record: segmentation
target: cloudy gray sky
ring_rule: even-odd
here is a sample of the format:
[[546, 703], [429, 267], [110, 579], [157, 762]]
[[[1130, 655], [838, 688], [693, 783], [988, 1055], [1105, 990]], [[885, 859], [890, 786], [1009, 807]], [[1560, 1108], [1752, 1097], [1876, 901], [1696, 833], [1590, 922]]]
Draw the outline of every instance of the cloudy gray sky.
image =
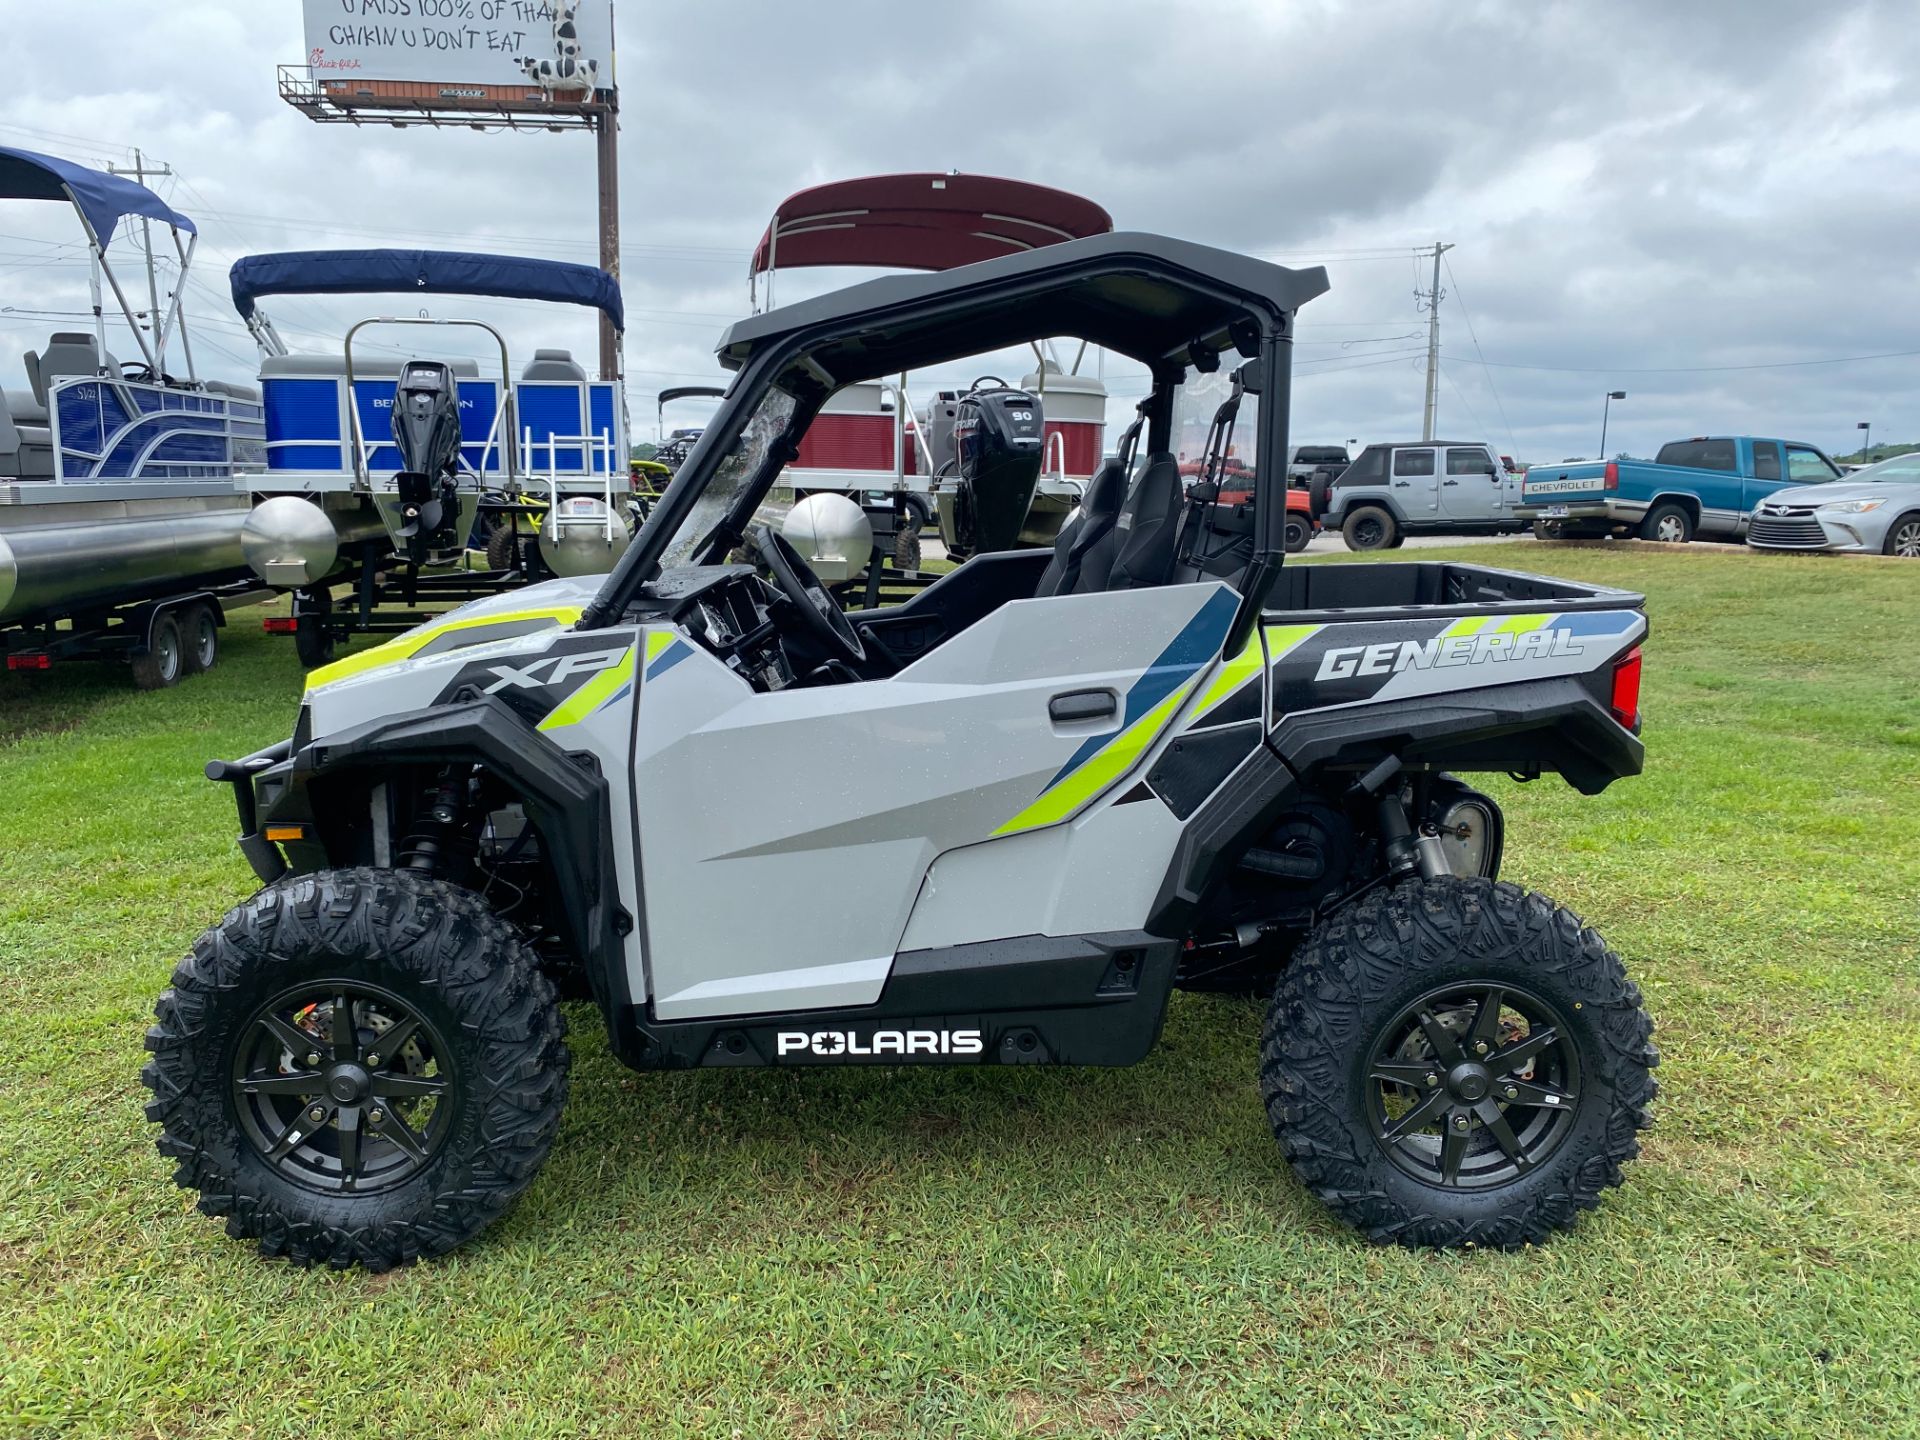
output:
[[[618, 18], [627, 358], [637, 437], [651, 434], [655, 390], [714, 378], [713, 339], [747, 305], [746, 255], [780, 197], [814, 181], [899, 169], [957, 169], [1047, 182], [1095, 197], [1124, 228], [1152, 229], [1330, 270], [1334, 290], [1302, 313], [1293, 430], [1298, 442], [1417, 436], [1423, 389], [1415, 248], [1448, 240], [1440, 428], [1536, 460], [1596, 452], [1602, 392], [1619, 388], [1608, 447], [1646, 453], [1669, 437], [1707, 431], [1779, 432], [1840, 451], [1870, 419], [1877, 439], [1920, 439], [1920, 353], [1920, 334], [1920, 33], [1911, 4], [1631, 0], [1575, 4], [1298, 0], [1165, 4], [1120, 0], [945, 5], [776, 0], [621, 0]], [[251, 344], [224, 303], [226, 265], [250, 250], [414, 244], [593, 259], [593, 147], [580, 135], [489, 135], [313, 125], [277, 99], [273, 67], [303, 54], [299, 0], [0, 0], [9, 63], [0, 101], [0, 143], [123, 163], [135, 144], [179, 172], [156, 186], [202, 224], [203, 262], [190, 296], [205, 370], [238, 378], [252, 369]], [[86, 276], [71, 217], [51, 206], [0, 201], [0, 384], [21, 384], [18, 353], [73, 322], [19, 312], [80, 309]], [[518, 349], [555, 342], [593, 353], [585, 311], [459, 303], [506, 326]], [[295, 346], [329, 347], [366, 305], [301, 298], [269, 306]], [[839, 278], [820, 272], [781, 285], [787, 300]], [[1114, 367], [1117, 398], [1134, 378]]]

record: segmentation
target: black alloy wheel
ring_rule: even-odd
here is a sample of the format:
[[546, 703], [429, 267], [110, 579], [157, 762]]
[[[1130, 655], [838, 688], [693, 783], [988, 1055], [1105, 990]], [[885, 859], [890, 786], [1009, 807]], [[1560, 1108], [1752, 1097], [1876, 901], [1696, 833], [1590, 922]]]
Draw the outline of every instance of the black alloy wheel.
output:
[[1373, 1136], [1396, 1167], [1424, 1183], [1467, 1190], [1499, 1186], [1518, 1179], [1550, 1156], [1570, 1134], [1578, 1106], [1582, 1068], [1574, 1034], [1546, 1001], [1516, 987], [1494, 984], [1446, 986], [1409, 1004], [1381, 1030], [1369, 1060], [1369, 1120]]
[[411, 1178], [432, 1159], [451, 1129], [456, 1081], [452, 1052], [430, 1022], [390, 992], [356, 980], [306, 982], [270, 1000], [249, 1020], [237, 1050], [232, 1078], [234, 1109], [243, 1133], [269, 1165], [285, 1178], [317, 1189], [358, 1193], [380, 1192]]

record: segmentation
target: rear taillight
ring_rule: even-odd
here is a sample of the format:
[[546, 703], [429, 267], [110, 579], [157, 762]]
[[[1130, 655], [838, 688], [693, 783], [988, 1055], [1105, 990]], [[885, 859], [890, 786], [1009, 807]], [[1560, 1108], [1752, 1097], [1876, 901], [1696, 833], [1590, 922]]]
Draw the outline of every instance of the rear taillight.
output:
[[7, 657], [7, 669], [15, 671], [43, 671], [50, 670], [52, 665], [52, 656], [45, 654], [16, 654]]
[[1610, 491], [1616, 491], [1619, 487], [1619, 472], [1618, 463], [1609, 461], [1605, 464], [1603, 475], [1603, 489]]
[[1640, 693], [1642, 669], [1642, 650], [1636, 646], [1617, 662], [1614, 666], [1610, 707], [1614, 716], [1623, 727], [1631, 731], [1637, 731], [1640, 719]]
[[262, 627], [265, 633], [272, 634], [292, 634], [297, 632], [297, 620], [292, 617], [271, 617], [262, 620]]

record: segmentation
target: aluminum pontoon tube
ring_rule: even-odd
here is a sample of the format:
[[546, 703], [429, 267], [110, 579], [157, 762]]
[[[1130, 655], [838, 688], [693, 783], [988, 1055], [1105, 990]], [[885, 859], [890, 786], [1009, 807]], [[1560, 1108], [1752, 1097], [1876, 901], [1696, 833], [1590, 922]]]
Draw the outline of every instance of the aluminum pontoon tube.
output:
[[40, 505], [0, 510], [0, 623], [63, 618], [92, 607], [124, 604], [242, 578], [247, 574], [239, 537], [247, 514], [240, 496], [191, 499]]
[[286, 494], [264, 500], [247, 514], [241, 540], [246, 562], [258, 577], [283, 590], [317, 584], [335, 569], [343, 547], [383, 537], [387, 531], [376, 509], [356, 502], [355, 508], [327, 510], [310, 499]]

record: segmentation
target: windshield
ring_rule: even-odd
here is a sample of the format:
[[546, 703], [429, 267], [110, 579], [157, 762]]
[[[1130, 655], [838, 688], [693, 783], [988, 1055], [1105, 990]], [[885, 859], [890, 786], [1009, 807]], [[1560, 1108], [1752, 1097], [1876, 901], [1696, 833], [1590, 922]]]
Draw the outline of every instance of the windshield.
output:
[[689, 565], [705, 540], [729, 513], [761, 469], [775, 444], [786, 431], [797, 404], [793, 396], [776, 387], [769, 388], [697, 498], [691, 511], [663, 552], [661, 563], [664, 568]]
[[1849, 483], [1874, 483], [1920, 485], [1920, 451], [1893, 457], [1854, 472], [1846, 477]]

